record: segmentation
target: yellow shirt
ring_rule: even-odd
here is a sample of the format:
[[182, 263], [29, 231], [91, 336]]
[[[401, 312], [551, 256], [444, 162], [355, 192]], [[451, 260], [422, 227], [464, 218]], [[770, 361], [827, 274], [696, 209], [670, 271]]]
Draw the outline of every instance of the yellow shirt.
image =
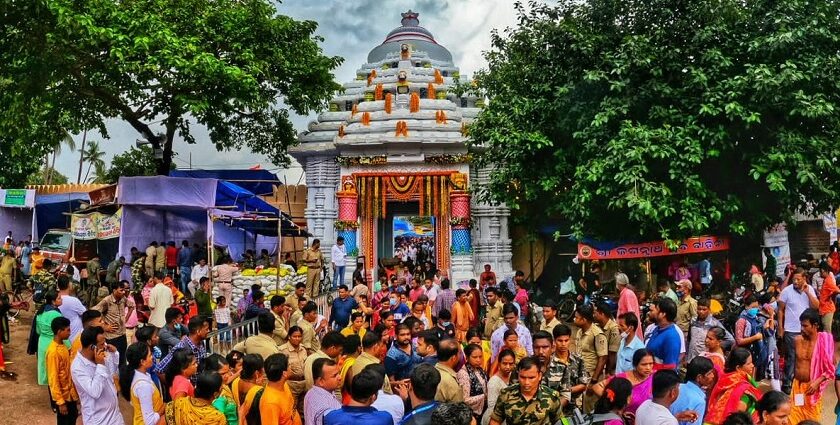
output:
[[81, 349], [81, 334], [80, 334], [76, 336], [76, 337], [72, 342], [69, 352], [70, 360], [71, 365], [72, 363], [75, 358], [75, 357]]
[[353, 330], [352, 326], [349, 326], [343, 329], [342, 328], [341, 334], [345, 336], [346, 337], [348, 337], [352, 335], [357, 335], [360, 339], [360, 340], [365, 337], [366, 331], [366, 330], [363, 326], [360, 330], [358, 334]]
[[68, 402], [78, 401], [79, 398], [71, 378], [69, 351], [63, 343], [58, 343], [53, 340], [48, 347], [46, 353], [46, 366], [49, 389], [51, 395], [56, 404], [62, 405]]
[[302, 423], [300, 416], [294, 407], [294, 398], [288, 385], [284, 383], [282, 390], [270, 386], [266, 386], [261, 398], [259, 407], [262, 425], [301, 425]]
[[[141, 381], [135, 381], [132, 385], [130, 401], [133, 411], [133, 425], [145, 425], [145, 421], [143, 417], [140, 400], [135, 394], [134, 387]], [[156, 412], [160, 412], [164, 407], [164, 402], [158, 388], [151, 382], [150, 378], [146, 378], [149, 385], [151, 385], [153, 389], [152, 400], [153, 410]]]

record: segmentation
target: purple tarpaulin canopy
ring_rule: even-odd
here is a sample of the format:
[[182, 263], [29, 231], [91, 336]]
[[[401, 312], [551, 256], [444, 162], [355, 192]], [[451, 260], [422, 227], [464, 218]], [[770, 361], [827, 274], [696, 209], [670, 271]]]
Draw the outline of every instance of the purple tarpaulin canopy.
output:
[[207, 210], [215, 206], [217, 179], [180, 178], [161, 176], [151, 177], [121, 177], [118, 184], [117, 192], [118, 202], [123, 208], [119, 247], [120, 255], [129, 256], [131, 246], [143, 250], [152, 241], [175, 241], [179, 246], [182, 239], [192, 242], [207, 240]]

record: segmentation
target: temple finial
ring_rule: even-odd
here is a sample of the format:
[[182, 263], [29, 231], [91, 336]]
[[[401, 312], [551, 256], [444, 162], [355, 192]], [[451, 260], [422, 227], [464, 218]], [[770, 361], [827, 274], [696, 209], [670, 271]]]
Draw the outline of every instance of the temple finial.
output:
[[413, 11], [409, 9], [406, 13], [401, 13], [402, 18], [401, 22], [402, 26], [419, 26], [419, 13]]

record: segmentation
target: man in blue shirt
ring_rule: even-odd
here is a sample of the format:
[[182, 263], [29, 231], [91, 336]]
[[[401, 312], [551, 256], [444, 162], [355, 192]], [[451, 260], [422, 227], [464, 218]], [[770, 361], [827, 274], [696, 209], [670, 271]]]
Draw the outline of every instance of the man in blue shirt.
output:
[[651, 313], [656, 325], [647, 344], [647, 349], [654, 353], [655, 367], [656, 370], [665, 369], [675, 369], [679, 363], [680, 359], [681, 338], [674, 323], [677, 313], [677, 307], [675, 302], [669, 298], [661, 297], [657, 303], [652, 306]]
[[323, 425], [341, 425], [354, 424], [377, 425], [393, 425], [393, 419], [389, 413], [378, 410], [371, 406], [375, 400], [378, 392], [383, 386], [385, 377], [378, 373], [372, 368], [365, 368], [359, 374], [354, 376], [351, 385], [351, 399], [348, 405], [327, 414], [324, 418]]
[[396, 291], [391, 293], [390, 297], [390, 301], [391, 309], [394, 315], [394, 319], [397, 323], [402, 322], [405, 318], [411, 314], [411, 310], [406, 304], [406, 293], [401, 288]]
[[706, 406], [706, 394], [704, 389], [710, 387], [715, 382], [715, 375], [713, 363], [707, 357], [697, 356], [687, 365], [686, 376], [686, 383], [680, 385], [679, 396], [669, 408], [670, 412], [680, 420], [680, 425], [700, 425], [703, 423]]
[[438, 404], [434, 399], [436, 391], [441, 379], [440, 373], [435, 369], [433, 365], [425, 364], [417, 366], [411, 374], [411, 386], [409, 390], [409, 398], [414, 409], [403, 418], [399, 425], [431, 425], [431, 417]]
[[[182, 243], [182, 248], [178, 251], [177, 258], [177, 264], [179, 269], [180, 279], [180, 290], [185, 294], [189, 294], [187, 286], [191, 280], [192, 254], [188, 241], [184, 240]], [[231, 303], [229, 299], [227, 303]]]
[[411, 329], [404, 323], [400, 323], [396, 328], [396, 342], [388, 351], [384, 362], [386, 374], [394, 380], [403, 380], [408, 378], [416, 365], [422, 362], [421, 358], [414, 350], [411, 344]]
[[638, 320], [634, 312], [627, 312], [618, 317], [617, 321], [619, 330], [621, 333], [621, 340], [616, 360], [615, 374], [627, 372], [634, 368], [632, 362], [634, 354], [637, 350], [645, 348], [644, 342], [638, 337], [636, 331], [638, 327]]
[[339, 297], [334, 300], [333, 303], [329, 321], [334, 330], [339, 330], [343, 329], [349, 325], [350, 319], [353, 309], [358, 308], [358, 304], [355, 298], [348, 296], [350, 295], [346, 285], [339, 285]]

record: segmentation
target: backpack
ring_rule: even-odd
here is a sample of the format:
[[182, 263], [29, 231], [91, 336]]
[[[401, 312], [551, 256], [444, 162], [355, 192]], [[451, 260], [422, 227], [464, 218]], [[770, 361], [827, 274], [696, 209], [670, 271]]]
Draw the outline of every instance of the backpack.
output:
[[627, 423], [624, 418], [616, 414], [611, 412], [600, 414], [582, 413], [580, 409], [575, 408], [573, 412], [568, 416], [561, 419], [556, 425], [600, 425], [612, 420], [619, 420], [623, 423]]
[[261, 424], [260, 406], [260, 402], [264, 391], [264, 387], [258, 390], [248, 411], [245, 418], [247, 423], [254, 424]]

